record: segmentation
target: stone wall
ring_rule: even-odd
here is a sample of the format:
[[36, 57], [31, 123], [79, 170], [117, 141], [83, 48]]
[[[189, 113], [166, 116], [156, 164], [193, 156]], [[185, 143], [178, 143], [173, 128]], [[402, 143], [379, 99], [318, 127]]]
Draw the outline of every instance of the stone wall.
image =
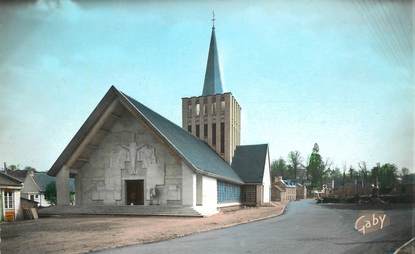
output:
[[[234, 154], [235, 147], [240, 144], [241, 114], [241, 108], [235, 98], [231, 93], [221, 94], [186, 98], [182, 98], [182, 127], [187, 131], [190, 125], [191, 127], [190, 133], [206, 142], [220, 155], [230, 164]], [[224, 123], [224, 153], [221, 153], [221, 123]], [[215, 130], [216, 136], [212, 131], [214, 123], [216, 127]], [[197, 134], [196, 127], [199, 126], [199, 137]], [[212, 137], [217, 141], [213, 144]], [[207, 130], [204, 129], [206, 125]]]
[[196, 205], [196, 174], [184, 163], [182, 163], [182, 167], [183, 185], [182, 183], [183, 189], [183, 201], [182, 203], [183, 205], [195, 207]]
[[77, 173], [75, 180], [77, 196], [77, 205], [96, 205], [100, 204], [113, 205], [126, 205], [126, 180], [144, 180], [144, 204], [174, 204], [181, 205], [183, 198], [183, 172], [180, 158], [175, 155], [166, 144], [162, 143], [160, 137], [142, 121], [133, 117], [128, 111], [124, 110], [120, 117], [108, 131], [107, 135], [99, 141], [99, 145], [90, 156], [88, 161]]
[[195, 207], [195, 211], [196, 210], [202, 214], [206, 215], [210, 215], [214, 214], [218, 212], [217, 207], [217, 179], [215, 178], [210, 177], [202, 175], [197, 175], [197, 180], [198, 178], [197, 185], [198, 183], [197, 191], [197, 195], [199, 200], [197, 207]]
[[269, 203], [270, 201], [271, 195], [270, 190], [271, 192], [271, 186], [270, 167], [269, 154], [268, 150], [266, 156], [264, 171], [263, 176], [263, 193], [262, 202], [265, 203]]

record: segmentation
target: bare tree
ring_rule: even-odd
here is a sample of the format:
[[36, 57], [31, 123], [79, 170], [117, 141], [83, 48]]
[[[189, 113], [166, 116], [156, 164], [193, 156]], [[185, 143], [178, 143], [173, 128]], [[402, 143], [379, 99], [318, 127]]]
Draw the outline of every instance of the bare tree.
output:
[[402, 175], [403, 176], [409, 175], [409, 169], [404, 167], [404, 168], [401, 169]]
[[367, 163], [364, 161], [362, 161], [358, 163], [358, 166], [360, 170], [360, 173], [362, 177], [362, 188], [364, 188], [367, 184], [367, 175], [368, 177]]
[[14, 170], [20, 170], [20, 165], [19, 164], [15, 165], [14, 164], [7, 167], [8, 170], [16, 171]]
[[293, 171], [294, 175], [294, 179], [297, 179], [297, 173], [303, 161], [303, 159], [299, 151], [290, 151], [288, 155], [288, 161]]

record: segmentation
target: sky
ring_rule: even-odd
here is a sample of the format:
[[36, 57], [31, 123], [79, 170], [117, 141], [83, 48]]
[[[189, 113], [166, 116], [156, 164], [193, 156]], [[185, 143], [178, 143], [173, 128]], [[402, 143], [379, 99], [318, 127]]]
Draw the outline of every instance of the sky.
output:
[[109, 88], [113, 85], [177, 124], [181, 125], [181, 97], [201, 96], [210, 38], [212, 9], [216, 15], [216, 33], [224, 90], [233, 94], [242, 108], [242, 144], [269, 143], [271, 159], [286, 158], [289, 151], [298, 150], [306, 161], [315, 143], [319, 144], [321, 155], [341, 168], [366, 161], [370, 168], [377, 163], [395, 163], [399, 168], [407, 167], [414, 173], [414, 100], [413, 1], [350, 0], [248, 1], [184, 1], [177, 3], [166, 1], [27, 1], [0, 2], [0, 161], [23, 166], [32, 166], [41, 171], [48, 170]]

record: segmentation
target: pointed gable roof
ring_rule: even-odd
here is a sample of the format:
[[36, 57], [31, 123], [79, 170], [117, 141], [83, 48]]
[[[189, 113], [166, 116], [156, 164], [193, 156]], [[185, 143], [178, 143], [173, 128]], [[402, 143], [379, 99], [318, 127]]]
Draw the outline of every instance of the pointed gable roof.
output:
[[21, 180], [14, 177], [6, 174], [2, 172], [0, 172], [0, 186], [5, 186], [22, 187], [23, 185]]
[[259, 184], [263, 182], [263, 176], [265, 167], [268, 157], [268, 144], [260, 144], [256, 145], [245, 145], [237, 146], [235, 150], [234, 157], [232, 161], [232, 167], [240, 177], [245, 183], [257, 183]]
[[222, 83], [221, 78], [219, 64], [218, 54], [216, 40], [215, 31], [215, 27], [212, 27], [212, 31], [209, 50], [207, 63], [204, 84], [202, 97], [203, 96], [218, 94], [223, 93]]
[[136, 116], [141, 119], [161, 137], [192, 169], [199, 173], [211, 176], [228, 181], [236, 183], [243, 183], [242, 181], [227, 162], [220, 157], [207, 143], [193, 136], [180, 127], [152, 110], [131, 97], [123, 93], [112, 86], [104, 97], [82, 126], [51, 168], [47, 174], [55, 176], [89, 132], [111, 102], [117, 99], [130, 111]]
[[17, 170], [6, 169], [5, 172], [6, 174], [22, 181], [23, 182], [28, 174], [28, 170], [24, 169], [25, 170], [15, 169]]

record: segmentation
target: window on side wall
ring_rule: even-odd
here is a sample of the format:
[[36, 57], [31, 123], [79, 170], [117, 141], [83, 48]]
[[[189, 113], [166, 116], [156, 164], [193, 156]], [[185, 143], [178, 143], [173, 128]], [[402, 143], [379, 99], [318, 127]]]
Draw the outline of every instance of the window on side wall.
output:
[[6, 209], [9, 209], [14, 208], [14, 193], [12, 192], [7, 192], [7, 190], [4, 194], [4, 204]]

